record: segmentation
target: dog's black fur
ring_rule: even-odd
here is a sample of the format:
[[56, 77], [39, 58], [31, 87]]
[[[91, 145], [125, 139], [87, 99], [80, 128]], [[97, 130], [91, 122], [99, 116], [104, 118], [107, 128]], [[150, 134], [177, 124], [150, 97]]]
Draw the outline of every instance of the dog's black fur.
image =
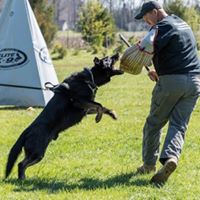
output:
[[55, 94], [40, 114], [27, 129], [25, 129], [12, 148], [9, 154], [6, 169], [5, 177], [8, 177], [16, 161], [18, 156], [24, 147], [25, 157], [18, 165], [18, 179], [25, 179], [25, 171], [28, 167], [41, 161], [49, 144], [53, 139], [57, 139], [59, 133], [64, 130], [80, 122], [86, 114], [96, 114], [96, 122], [100, 122], [103, 112], [116, 120], [116, 116], [114, 112], [102, 106], [101, 104], [94, 101], [97, 87], [105, 84], [110, 81], [112, 76], [122, 74], [122, 71], [114, 68], [114, 64], [118, 59], [120, 55], [116, 54], [111, 57], [106, 57], [102, 59], [94, 58], [94, 67], [89, 69], [87, 68], [80, 72], [73, 74], [68, 78], [67, 78], [60, 84], [54, 88]]

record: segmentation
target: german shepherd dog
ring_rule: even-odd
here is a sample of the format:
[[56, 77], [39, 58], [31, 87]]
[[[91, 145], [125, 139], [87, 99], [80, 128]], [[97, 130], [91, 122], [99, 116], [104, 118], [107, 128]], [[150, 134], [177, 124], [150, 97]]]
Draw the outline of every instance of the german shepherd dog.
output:
[[124, 73], [120, 69], [115, 69], [114, 65], [119, 58], [118, 53], [110, 57], [105, 57], [101, 59], [94, 57], [94, 66], [91, 68], [86, 68], [82, 71], [74, 74], [67, 78], [60, 84], [54, 87], [54, 95], [43, 110], [35, 120], [25, 129], [11, 149], [8, 158], [5, 177], [8, 177], [17, 159], [24, 147], [25, 157], [18, 165], [18, 179], [22, 180], [25, 179], [25, 170], [29, 167], [41, 161], [49, 144], [52, 140], [56, 140], [60, 132], [80, 122], [85, 115], [90, 114], [96, 114], [96, 122], [100, 121], [104, 113], [115, 119], [117, 119], [115, 112], [94, 101], [98, 85], [99, 87], [109, 82], [112, 76]]

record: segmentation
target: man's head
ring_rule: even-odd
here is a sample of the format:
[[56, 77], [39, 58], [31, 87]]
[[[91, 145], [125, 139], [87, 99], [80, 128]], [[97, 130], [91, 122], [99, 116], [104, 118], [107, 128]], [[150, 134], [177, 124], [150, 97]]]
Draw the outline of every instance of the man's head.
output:
[[152, 26], [156, 24], [157, 22], [161, 20], [166, 16], [167, 16], [167, 14], [162, 7], [157, 1], [149, 1], [145, 3], [144, 3], [141, 8], [140, 12], [135, 17], [135, 19], [141, 19], [143, 18], [146, 23]]

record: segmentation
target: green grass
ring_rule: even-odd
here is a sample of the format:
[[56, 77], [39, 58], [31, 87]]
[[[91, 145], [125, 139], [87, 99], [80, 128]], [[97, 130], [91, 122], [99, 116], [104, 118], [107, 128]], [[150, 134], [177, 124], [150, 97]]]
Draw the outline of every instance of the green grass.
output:
[[[83, 200], [130, 200], [161, 199], [166, 200], [173, 199], [200, 199], [200, 161], [199, 157], [200, 147], [199, 133], [200, 127], [199, 119], [200, 105], [197, 105], [192, 117], [187, 134], [186, 141], [180, 161], [177, 169], [164, 187], [160, 188], [154, 187], [148, 183], [152, 175], [136, 175], [135, 170], [141, 163], [142, 128], [149, 109], [151, 93], [154, 83], [148, 79], [145, 71], [141, 75], [135, 76], [127, 74], [113, 78], [111, 82], [103, 87], [99, 88], [96, 100], [107, 107], [115, 110], [118, 114], [118, 120], [114, 121], [105, 115], [99, 124], [95, 123], [94, 116], [87, 116], [79, 125], [75, 126], [61, 134], [57, 141], [53, 141], [49, 146], [44, 159], [38, 164], [27, 170], [27, 181], [17, 181], [17, 164], [7, 182], [3, 180], [6, 161], [9, 150], [25, 127], [27, 127], [41, 111], [41, 109], [36, 109], [32, 112], [25, 109], [10, 109], [0, 108], [0, 176], [0, 200], [35, 200], [39, 199], [58, 200], [66, 200], [70, 199]], [[68, 55], [64, 60], [55, 62], [56, 70], [60, 81], [72, 72], [80, 70], [83, 67], [92, 65], [93, 56], [84, 52], [80, 52], [79, 56]], [[165, 136], [166, 128], [164, 130], [163, 137]], [[22, 159], [21, 155], [18, 161]]]

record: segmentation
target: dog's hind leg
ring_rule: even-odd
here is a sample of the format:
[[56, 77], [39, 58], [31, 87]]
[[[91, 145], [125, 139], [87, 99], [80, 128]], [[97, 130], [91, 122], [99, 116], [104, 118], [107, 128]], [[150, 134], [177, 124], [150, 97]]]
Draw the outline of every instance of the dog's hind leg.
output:
[[43, 156], [33, 155], [26, 155], [26, 156], [18, 165], [18, 179], [23, 180], [26, 178], [25, 172], [27, 168], [37, 163], [42, 160]]

